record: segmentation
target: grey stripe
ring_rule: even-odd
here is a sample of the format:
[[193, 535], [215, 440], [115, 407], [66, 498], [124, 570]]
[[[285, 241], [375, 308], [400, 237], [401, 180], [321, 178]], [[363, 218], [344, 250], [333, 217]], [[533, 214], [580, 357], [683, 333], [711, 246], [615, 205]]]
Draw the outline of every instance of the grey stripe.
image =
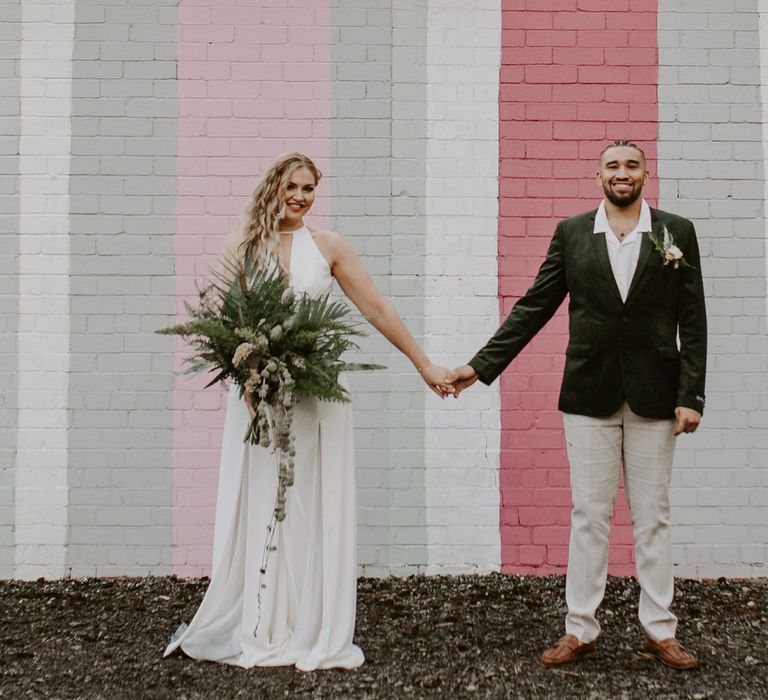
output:
[[766, 426], [768, 411], [764, 398], [768, 383], [768, 341], [765, 317], [765, 276], [764, 165], [757, 0], [741, 1], [738, 13], [728, 10], [719, 14], [683, 0], [664, 0], [659, 3], [659, 169], [661, 188], [660, 206], [694, 220], [699, 238], [708, 309], [709, 331], [709, 370], [707, 380], [707, 406], [701, 428], [693, 441], [680, 441], [677, 458], [683, 468], [676, 470], [672, 493], [675, 519], [683, 527], [673, 531], [680, 572], [695, 576], [738, 575], [765, 575], [768, 546], [764, 528], [750, 526], [764, 523], [763, 510], [768, 484], [764, 479], [766, 432], [752, 429]]
[[[331, 132], [332, 227], [350, 240], [383, 293], [389, 297], [420, 344], [424, 329], [426, 125], [426, 84], [427, 4], [396, 0], [386, 3], [342, 0], [330, 12], [335, 41], [331, 48], [333, 116]], [[424, 387], [408, 360], [376, 333], [363, 343], [363, 355], [388, 366], [384, 372], [352, 376], [355, 409], [360, 531], [359, 561], [366, 574], [381, 574], [413, 571], [427, 563], [427, 533], [425, 521], [424, 452], [425, 442]]]
[[16, 338], [18, 331], [19, 291], [18, 269], [19, 191], [20, 82], [18, 66], [21, 49], [21, 5], [19, 0], [8, 0], [3, 5], [0, 39], [5, 47], [0, 65], [0, 160], [0, 274], [0, 390], [0, 578], [11, 578], [14, 573], [14, 518], [15, 514], [14, 495], [15, 484], [14, 470], [18, 423], [16, 406], [17, 386]]
[[172, 339], [153, 335], [154, 330], [167, 324], [175, 309], [174, 267], [176, 118], [176, 0], [160, 0], [149, 5], [103, 5], [84, 0], [77, 2], [73, 76], [71, 211], [71, 265], [70, 488], [68, 564], [71, 575], [147, 574], [171, 572], [172, 434]]

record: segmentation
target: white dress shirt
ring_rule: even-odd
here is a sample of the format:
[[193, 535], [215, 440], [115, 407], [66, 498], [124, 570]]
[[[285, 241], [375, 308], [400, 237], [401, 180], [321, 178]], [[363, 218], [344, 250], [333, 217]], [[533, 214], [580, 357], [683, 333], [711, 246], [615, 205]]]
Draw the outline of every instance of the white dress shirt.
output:
[[640, 214], [636, 227], [620, 241], [611, 228], [606, 214], [604, 201], [601, 202], [596, 214], [593, 234], [605, 233], [608, 254], [612, 271], [621, 295], [622, 301], [626, 301], [628, 290], [636, 268], [641, 247], [642, 233], [652, 232], [650, 207], [643, 199]]

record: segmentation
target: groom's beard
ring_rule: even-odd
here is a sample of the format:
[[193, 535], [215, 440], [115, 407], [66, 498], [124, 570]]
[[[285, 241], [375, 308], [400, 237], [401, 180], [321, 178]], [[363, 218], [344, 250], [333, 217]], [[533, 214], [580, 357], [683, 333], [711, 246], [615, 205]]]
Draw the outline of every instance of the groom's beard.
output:
[[627, 183], [632, 185], [632, 189], [626, 193], [622, 194], [618, 194], [612, 189], [610, 184], [603, 186], [605, 196], [610, 202], [616, 206], [623, 208], [627, 207], [634, 203], [641, 196], [642, 190], [642, 185], [638, 185], [634, 183]]

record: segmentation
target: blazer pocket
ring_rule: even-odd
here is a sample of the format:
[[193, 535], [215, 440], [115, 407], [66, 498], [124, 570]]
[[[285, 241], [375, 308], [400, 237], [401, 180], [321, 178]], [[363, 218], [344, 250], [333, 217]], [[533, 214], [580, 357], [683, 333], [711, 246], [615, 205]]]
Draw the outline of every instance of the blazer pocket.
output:
[[566, 356], [579, 357], [588, 357], [591, 353], [591, 345], [584, 343], [569, 343], [566, 350]]
[[680, 354], [679, 350], [675, 347], [663, 347], [658, 349], [658, 354], [661, 359], [678, 359]]

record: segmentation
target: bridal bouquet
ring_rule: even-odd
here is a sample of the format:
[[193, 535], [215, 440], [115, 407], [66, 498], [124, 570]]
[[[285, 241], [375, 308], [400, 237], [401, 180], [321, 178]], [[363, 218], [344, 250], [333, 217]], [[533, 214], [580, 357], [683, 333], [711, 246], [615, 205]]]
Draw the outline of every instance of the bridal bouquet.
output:
[[349, 402], [348, 392], [338, 382], [340, 372], [382, 368], [378, 365], [349, 363], [340, 359], [344, 352], [357, 347], [352, 338], [363, 334], [348, 319], [349, 309], [345, 304], [294, 293], [280, 272], [257, 270], [254, 266], [228, 263], [225, 274], [217, 277], [215, 282], [199, 290], [198, 305], [185, 304], [190, 317], [187, 322], [157, 331], [162, 334], [182, 336], [196, 352], [186, 359], [187, 373], [210, 371], [217, 373], [207, 386], [229, 379], [239, 386], [241, 396], [251, 403], [256, 413], [243, 440], [266, 447], [273, 446], [279, 455], [278, 490], [274, 516], [279, 522], [285, 518], [286, 490], [293, 484], [295, 451], [292, 418], [294, 402], [302, 394], [322, 400]]

